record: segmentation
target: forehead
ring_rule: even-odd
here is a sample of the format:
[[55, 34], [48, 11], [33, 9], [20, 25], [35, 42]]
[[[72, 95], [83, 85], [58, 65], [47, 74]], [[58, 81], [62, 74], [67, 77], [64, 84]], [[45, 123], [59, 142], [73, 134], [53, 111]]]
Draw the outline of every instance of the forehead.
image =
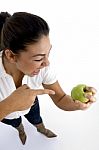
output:
[[49, 36], [43, 36], [38, 42], [27, 46], [26, 48], [27, 52], [33, 55], [40, 54], [45, 54], [50, 50], [51, 46]]

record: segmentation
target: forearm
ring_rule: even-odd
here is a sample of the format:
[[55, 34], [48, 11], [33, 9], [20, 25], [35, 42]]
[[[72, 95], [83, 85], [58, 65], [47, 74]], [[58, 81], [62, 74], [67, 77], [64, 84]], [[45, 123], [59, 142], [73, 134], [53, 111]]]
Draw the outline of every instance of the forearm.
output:
[[63, 98], [62, 98], [58, 101], [56, 105], [58, 105], [56, 106], [63, 110], [68, 111], [70, 111], [79, 110], [80, 108], [79, 109], [79, 105], [80, 104], [76, 103], [75, 102], [70, 96], [66, 95], [64, 95]]
[[6, 116], [12, 112], [11, 106], [10, 105], [12, 104], [9, 104], [9, 101], [10, 100], [6, 99], [0, 102], [0, 121]]

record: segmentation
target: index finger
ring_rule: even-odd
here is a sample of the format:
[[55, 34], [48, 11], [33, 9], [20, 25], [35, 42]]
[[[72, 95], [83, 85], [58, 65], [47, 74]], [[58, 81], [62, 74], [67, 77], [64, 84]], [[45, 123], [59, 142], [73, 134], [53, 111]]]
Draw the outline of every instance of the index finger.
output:
[[30, 90], [33, 91], [33, 94], [36, 95], [49, 94], [50, 94], [54, 95], [55, 93], [55, 91], [48, 89], [40, 89], [36, 90]]

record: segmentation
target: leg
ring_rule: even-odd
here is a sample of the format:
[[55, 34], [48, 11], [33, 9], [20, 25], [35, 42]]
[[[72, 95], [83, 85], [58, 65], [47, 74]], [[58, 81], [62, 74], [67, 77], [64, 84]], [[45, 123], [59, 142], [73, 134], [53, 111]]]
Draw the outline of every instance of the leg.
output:
[[25, 115], [25, 116], [30, 123], [34, 125], [37, 129], [37, 131], [41, 133], [50, 138], [52, 137], [56, 137], [56, 134], [55, 134], [51, 131], [48, 129], [46, 129], [43, 123], [42, 119], [40, 115], [40, 110], [38, 98], [36, 97], [35, 103], [31, 108], [28, 114]]
[[26, 138], [26, 136], [23, 125], [22, 124], [22, 118], [20, 117], [21, 118], [13, 119], [4, 119], [0, 122], [2, 122], [6, 124], [10, 125], [18, 130], [19, 134], [19, 137], [23, 145], [24, 144], [25, 144], [27, 136]]

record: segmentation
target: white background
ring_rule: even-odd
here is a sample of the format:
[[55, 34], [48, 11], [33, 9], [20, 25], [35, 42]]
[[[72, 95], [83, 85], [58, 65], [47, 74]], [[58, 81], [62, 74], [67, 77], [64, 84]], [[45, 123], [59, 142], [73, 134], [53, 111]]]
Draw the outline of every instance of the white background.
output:
[[[50, 34], [51, 42], [53, 46], [51, 54], [51, 60], [55, 65], [57, 72], [58, 79], [62, 87], [67, 94], [70, 94], [72, 87], [80, 83], [83, 83], [88, 85], [93, 86], [98, 90], [99, 86], [99, 66], [98, 68], [99, 60], [98, 58], [99, 56], [99, 7], [98, 0], [67, 0], [30, 0], [2, 0], [0, 3], [0, 11], [7, 11], [12, 14], [17, 11], [25, 11], [33, 13], [42, 17], [47, 21], [50, 27]], [[81, 111], [67, 112], [61, 110], [56, 107], [51, 100], [47, 95], [41, 96], [40, 95], [41, 115], [47, 127], [51, 129], [58, 134], [58, 137], [53, 139], [48, 139], [42, 135], [36, 132], [35, 128], [23, 118], [23, 122], [28, 138], [25, 146], [23, 146], [18, 138], [17, 131], [11, 127], [0, 123], [0, 150], [7, 150], [5, 149], [14, 150], [99, 150], [99, 100], [98, 91], [96, 96], [97, 100], [89, 109], [85, 111]]]

